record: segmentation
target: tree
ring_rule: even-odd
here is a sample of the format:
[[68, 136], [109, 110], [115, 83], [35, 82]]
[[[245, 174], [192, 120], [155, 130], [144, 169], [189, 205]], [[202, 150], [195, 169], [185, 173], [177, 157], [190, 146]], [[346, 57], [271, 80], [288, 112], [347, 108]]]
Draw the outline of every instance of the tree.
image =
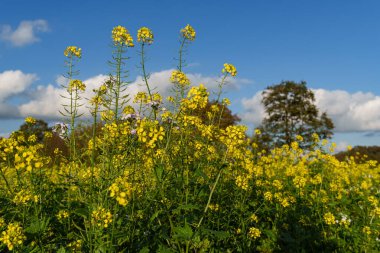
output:
[[356, 146], [349, 150], [340, 152], [336, 154], [335, 155], [335, 156], [338, 160], [343, 161], [347, 159], [348, 158], [353, 157], [354, 159], [357, 163], [373, 160], [377, 161], [380, 165], [380, 146]]
[[269, 86], [263, 93], [263, 97], [262, 101], [267, 115], [264, 119], [260, 128], [267, 141], [266, 145], [271, 148], [281, 146], [285, 144], [289, 145], [296, 140], [297, 135], [302, 136], [303, 142], [299, 145], [303, 148], [310, 148], [313, 142], [312, 134], [316, 133], [321, 139], [332, 138], [334, 125], [332, 121], [325, 112], [320, 115], [315, 103], [314, 93], [306, 87], [306, 82], [302, 81], [298, 83], [291, 81], [283, 81], [277, 85]]
[[26, 122], [21, 125], [18, 131], [22, 133], [27, 137], [34, 135], [37, 137], [37, 142], [40, 143], [43, 141], [45, 132], [51, 132], [52, 130], [45, 121], [38, 119], [32, 124]]
[[218, 122], [220, 129], [224, 129], [231, 125], [235, 125], [242, 120], [235, 114], [233, 114], [231, 110], [226, 106], [221, 103], [222, 102], [212, 101], [208, 101], [206, 107], [201, 109], [198, 109], [195, 113], [196, 115], [200, 117], [203, 123], [207, 123], [208, 121], [207, 113], [212, 111], [212, 106], [216, 105], [222, 113], [220, 116], [220, 122]]

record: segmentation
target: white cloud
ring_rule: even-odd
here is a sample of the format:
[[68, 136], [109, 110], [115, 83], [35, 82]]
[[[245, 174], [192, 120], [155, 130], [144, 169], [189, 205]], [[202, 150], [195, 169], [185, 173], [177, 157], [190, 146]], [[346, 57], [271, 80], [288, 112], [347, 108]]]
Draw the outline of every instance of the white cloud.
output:
[[[48, 118], [54, 119], [58, 119], [62, 117], [59, 111], [63, 112], [63, 108], [62, 105], [68, 103], [68, 100], [61, 96], [67, 96], [67, 93], [64, 88], [55, 86], [50, 84], [47, 86], [38, 86], [37, 89], [31, 92], [31, 99], [30, 101], [19, 106], [20, 114], [24, 117], [30, 116]], [[93, 95], [92, 90], [99, 87], [105, 80], [108, 77], [104, 75], [98, 75], [82, 81], [86, 84], [86, 91], [83, 95], [83, 98], [89, 98]], [[65, 77], [59, 76], [56, 80], [58, 84], [65, 84]], [[82, 107], [80, 111], [86, 113], [86, 108]], [[80, 101], [86, 104], [86, 99]]]
[[[351, 94], [346, 91], [338, 90], [332, 91], [321, 89], [314, 90], [317, 106], [321, 112], [327, 112], [328, 116], [332, 119], [335, 125], [335, 132], [375, 131], [380, 131], [380, 96], [377, 96], [372, 93], [355, 92]], [[242, 103], [244, 111], [241, 115], [242, 119], [245, 123], [259, 125], [265, 116], [264, 108], [261, 102], [261, 91], [260, 91], [250, 98], [243, 98]]]
[[314, 90], [317, 105], [321, 111], [326, 111], [331, 118], [332, 118], [335, 125], [336, 131], [341, 132], [364, 131], [376, 131], [380, 130], [380, 96], [376, 96], [375, 94], [371, 93], [356, 92], [351, 94], [345, 91], [339, 90], [331, 91], [320, 89]]
[[10, 25], [3, 25], [0, 29], [0, 39], [4, 41], [8, 41], [14, 46], [20, 47], [29, 44], [36, 42], [40, 40], [36, 35], [36, 33], [43, 32], [47, 32], [49, 29], [48, 24], [46, 20], [38, 19], [40, 20], [28, 21], [22, 21], [17, 28], [18, 29], [13, 30]]
[[260, 91], [250, 98], [244, 98], [242, 99], [242, 103], [244, 110], [243, 112], [239, 114], [242, 120], [245, 124], [249, 125], [253, 123], [256, 127], [260, 125], [262, 121], [265, 116], [265, 111], [263, 105], [261, 104], [262, 96], [262, 91]]
[[26, 90], [30, 85], [32, 83], [38, 79], [37, 75], [33, 74], [26, 74], [19, 70], [9, 70], [1, 73], [0, 74], [0, 102], [4, 101], [7, 98], [11, 96], [22, 92]]
[[[66, 95], [66, 91], [61, 87], [50, 85], [47, 86], [40, 86], [35, 90], [31, 92], [31, 99], [30, 101], [19, 106], [20, 113], [23, 117], [30, 116], [57, 119], [61, 117], [59, 112], [63, 109], [61, 105], [69, 102], [61, 96]], [[173, 86], [170, 82], [170, 77], [173, 70], [170, 69], [152, 73], [150, 76], [149, 83], [154, 92], [159, 92], [164, 98], [169, 95]], [[198, 85], [202, 83], [212, 91], [217, 91], [217, 77], [209, 77], [198, 74], [188, 74], [188, 76], [191, 81], [192, 85]], [[99, 87], [107, 79], [107, 75], [98, 75], [83, 81], [86, 85], [86, 91], [83, 95], [84, 98], [91, 98], [93, 94], [92, 90]], [[129, 84], [126, 93], [132, 101], [135, 95], [140, 91], [146, 91], [146, 88], [141, 76], [138, 76], [133, 82]], [[238, 89], [241, 84], [251, 83], [246, 79], [230, 79], [225, 89]], [[61, 85], [67, 83], [64, 77], [58, 76], [56, 80], [57, 84]], [[88, 110], [84, 105], [81, 110], [81, 112], [88, 116], [89, 115]], [[83, 100], [84, 103], [87, 100]]]

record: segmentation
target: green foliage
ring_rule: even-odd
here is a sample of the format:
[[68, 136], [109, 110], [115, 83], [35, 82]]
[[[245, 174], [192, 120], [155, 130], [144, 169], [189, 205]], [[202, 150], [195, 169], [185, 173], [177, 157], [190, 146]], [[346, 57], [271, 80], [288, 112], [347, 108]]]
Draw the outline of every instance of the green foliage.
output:
[[237, 114], [233, 114], [231, 110], [225, 105], [220, 102], [218, 102], [215, 100], [211, 101], [209, 101], [205, 107], [206, 108], [199, 109], [195, 112], [197, 116], [201, 118], [202, 122], [206, 123], [209, 119], [207, 118], [208, 113], [212, 113], [212, 106], [217, 106], [220, 111], [222, 112], [220, 116], [220, 119], [217, 119], [217, 123], [220, 127], [224, 129], [229, 126], [238, 124], [241, 120], [238, 116]]
[[376, 161], [380, 164], [380, 147], [378, 146], [356, 146], [351, 149], [346, 151], [338, 152], [340, 153], [335, 154], [335, 156], [338, 160], [343, 161], [352, 157], [356, 162], [363, 162], [372, 160]]
[[32, 135], [34, 135], [37, 137], [37, 141], [38, 143], [42, 143], [44, 136], [46, 132], [52, 132], [52, 130], [49, 126], [48, 128], [48, 123], [38, 118], [34, 124], [31, 124], [26, 122], [21, 125], [18, 131], [22, 134], [27, 138]]

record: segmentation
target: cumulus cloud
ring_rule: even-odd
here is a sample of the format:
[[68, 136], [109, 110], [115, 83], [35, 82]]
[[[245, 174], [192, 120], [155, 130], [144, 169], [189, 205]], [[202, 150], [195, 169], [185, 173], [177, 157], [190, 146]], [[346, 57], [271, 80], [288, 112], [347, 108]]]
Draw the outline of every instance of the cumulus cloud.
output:
[[10, 25], [4, 25], [0, 27], [0, 38], [1, 40], [10, 42], [13, 46], [19, 47], [36, 42], [40, 40], [36, 35], [37, 33], [46, 32], [49, 30], [48, 24], [46, 20], [38, 19], [40, 20], [28, 21], [22, 21], [17, 28], [13, 30]]
[[0, 73], [0, 102], [6, 101], [5, 100], [5, 99], [11, 96], [22, 92], [26, 90], [31, 84], [32, 83], [38, 79], [37, 75], [33, 74], [26, 74], [19, 70], [10, 70]]
[[[30, 101], [19, 106], [20, 115], [23, 117], [32, 116], [41, 118], [58, 119], [62, 117], [59, 111], [63, 112], [63, 108], [62, 105], [68, 103], [68, 100], [63, 97], [68, 95], [64, 88], [55, 86], [50, 84], [47, 86], [38, 86], [36, 90], [30, 92]], [[83, 98], [89, 98], [93, 95], [92, 92], [93, 89], [98, 87], [106, 80], [107, 76], [103, 75], [98, 75], [82, 81], [86, 84], [86, 91], [83, 95]], [[66, 83], [65, 77], [59, 76], [56, 81], [59, 86]], [[81, 112], [86, 112], [84, 107]], [[83, 100], [84, 103], [86, 100]]]
[[375, 94], [368, 92], [369, 93], [357, 92], [352, 94], [341, 90], [329, 91], [321, 89], [318, 89], [314, 91], [316, 98], [316, 102], [318, 106], [322, 111], [326, 111], [333, 120], [336, 127], [337, 131], [341, 132], [362, 131], [376, 131], [380, 130], [380, 96], [376, 96]]
[[[335, 90], [331, 91], [323, 89], [314, 90], [317, 106], [321, 112], [327, 112], [328, 116], [332, 119], [335, 125], [335, 132], [378, 131], [380, 130], [380, 97], [372, 93], [365, 93], [361, 92], [351, 93], [341, 90]], [[260, 91], [250, 98], [243, 98], [242, 103], [244, 111], [241, 115], [244, 122], [259, 125], [265, 116], [265, 112], [261, 102], [262, 97], [261, 95], [262, 91]]]
[[[30, 116], [54, 119], [59, 119], [61, 116], [59, 112], [63, 109], [61, 105], [69, 102], [61, 96], [66, 95], [66, 91], [61, 87], [50, 85], [46, 86], [40, 86], [35, 90], [31, 92], [31, 99], [30, 101], [19, 106], [20, 113], [23, 117]], [[149, 83], [154, 92], [160, 93], [163, 97], [167, 97], [171, 92], [173, 86], [170, 82], [170, 77], [173, 70], [171, 69], [152, 73], [150, 76]], [[211, 92], [217, 90], [217, 83], [218, 77], [210, 77], [199, 74], [188, 74], [188, 76], [191, 81], [192, 85], [198, 85], [202, 82]], [[86, 85], [86, 91], [82, 96], [88, 99], [93, 96], [92, 90], [99, 87], [106, 80], [108, 76], [104, 75], [98, 75], [83, 81]], [[135, 80], [129, 84], [125, 94], [128, 94], [132, 101], [134, 96], [141, 91], [146, 91], [145, 85], [141, 76], [138, 76]], [[250, 81], [246, 79], [229, 79], [226, 88], [229, 89], [239, 89], [240, 85], [243, 84], [250, 83]], [[55, 82], [60, 85], [67, 83], [67, 80], [61, 76], [59, 76]], [[82, 107], [81, 111], [85, 116], [89, 116], [88, 110], [84, 107]]]

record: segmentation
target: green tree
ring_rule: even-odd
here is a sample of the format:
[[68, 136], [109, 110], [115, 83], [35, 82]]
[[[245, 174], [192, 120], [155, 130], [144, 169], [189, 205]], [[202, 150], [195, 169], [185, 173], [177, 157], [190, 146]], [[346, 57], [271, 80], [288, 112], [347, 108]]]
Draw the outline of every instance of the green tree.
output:
[[52, 130], [45, 121], [38, 119], [33, 124], [27, 123], [26, 122], [21, 125], [18, 131], [19, 132], [23, 133], [27, 137], [34, 135], [37, 137], [37, 142], [40, 143], [43, 141], [45, 132], [51, 132]]
[[296, 140], [296, 136], [299, 135], [303, 137], [303, 141], [300, 146], [303, 148], [310, 148], [313, 142], [312, 134], [316, 133], [321, 139], [332, 138], [334, 125], [332, 121], [324, 111], [321, 115], [315, 104], [315, 97], [313, 92], [306, 87], [306, 82], [302, 81], [298, 83], [291, 81], [283, 81], [279, 84], [270, 86], [263, 92], [263, 97], [262, 101], [267, 115], [264, 119], [260, 128], [265, 139], [266, 144], [268, 148], [278, 147], [287, 144], [289, 145]]
[[350, 158], [352, 156], [357, 163], [368, 161], [370, 160], [374, 160], [380, 163], [380, 146], [356, 146], [351, 149], [346, 151], [338, 152], [340, 153], [335, 154], [335, 156], [338, 160], [343, 161]]
[[215, 100], [211, 101], [208, 101], [206, 107], [202, 109], [198, 109], [195, 113], [196, 115], [200, 117], [203, 123], [207, 123], [209, 121], [207, 116], [208, 112], [212, 113], [212, 106], [216, 105], [219, 109], [221, 113], [221, 114], [217, 115], [218, 118], [216, 123], [214, 124], [219, 124], [219, 127], [223, 129], [231, 125], [234, 125], [240, 122], [241, 120], [238, 116], [237, 114], [233, 114], [231, 110], [225, 105], [224, 105], [220, 102], [218, 102]]

